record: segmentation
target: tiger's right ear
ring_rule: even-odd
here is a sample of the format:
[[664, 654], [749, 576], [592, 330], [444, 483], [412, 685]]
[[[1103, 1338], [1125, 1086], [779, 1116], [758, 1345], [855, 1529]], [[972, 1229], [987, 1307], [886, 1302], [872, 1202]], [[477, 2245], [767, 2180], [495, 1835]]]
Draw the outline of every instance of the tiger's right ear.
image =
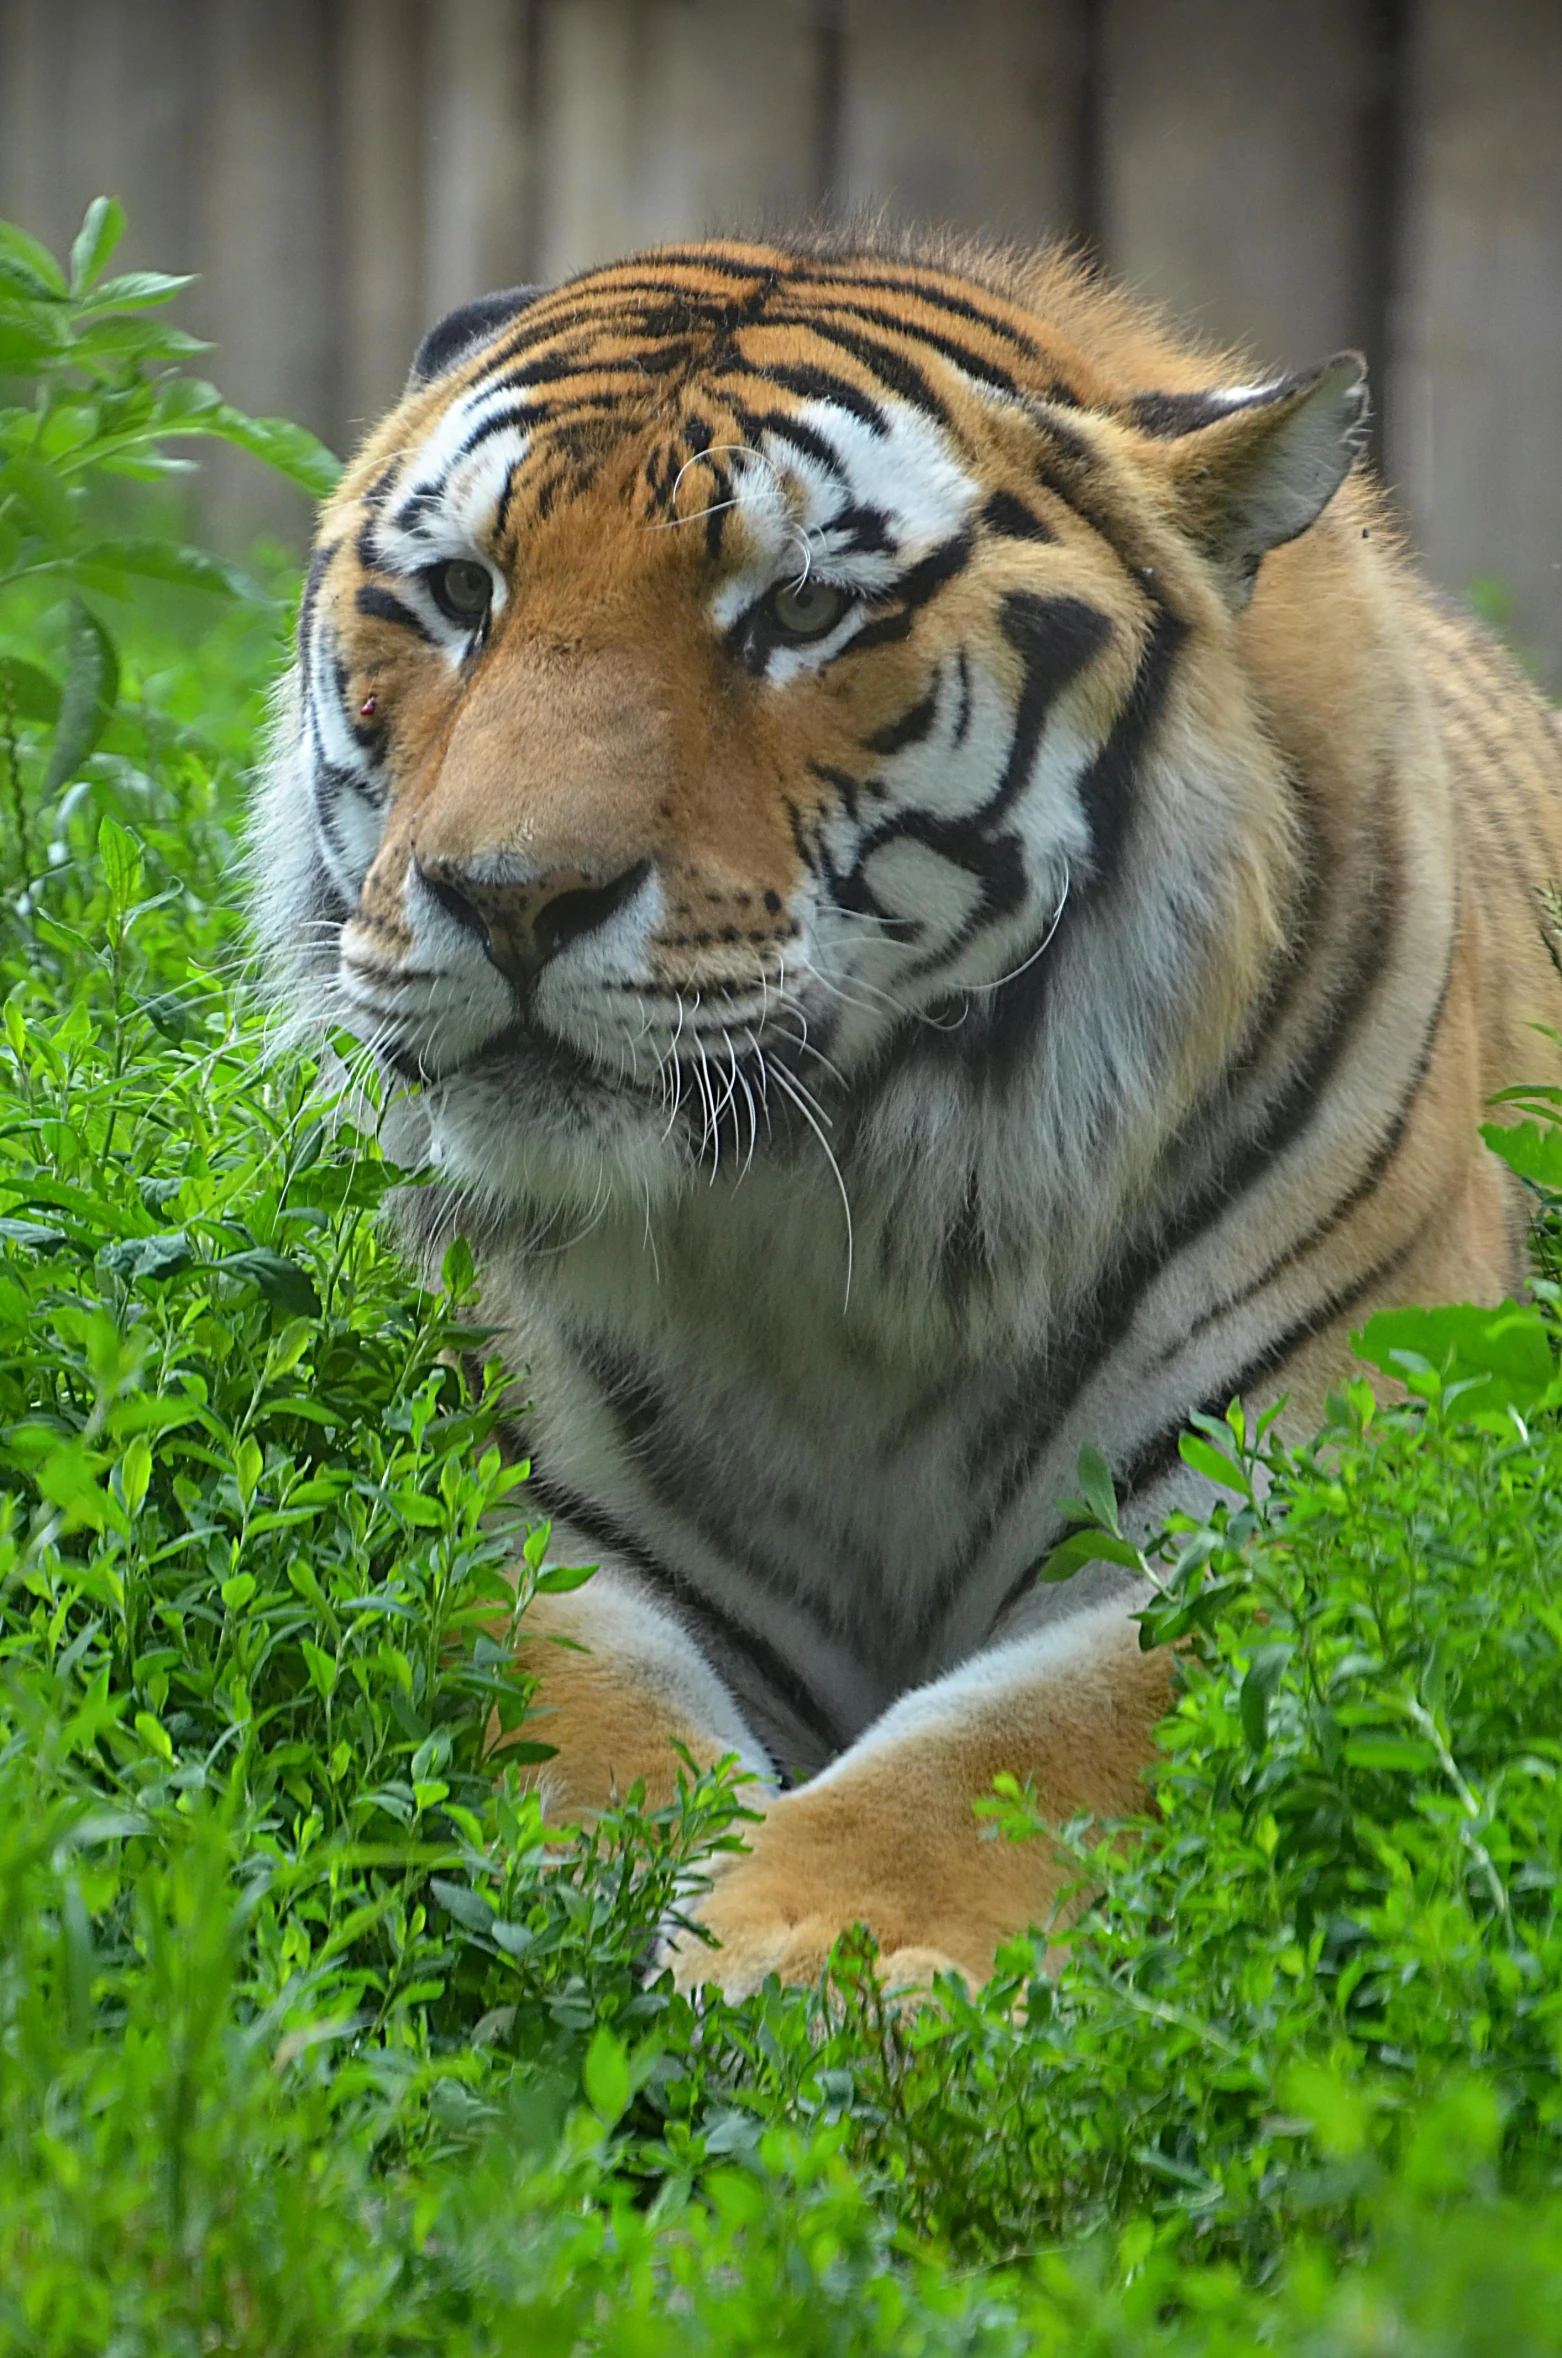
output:
[[414, 358], [405, 391], [412, 392], [451, 370], [462, 360], [492, 340], [508, 322], [547, 290], [539, 286], [521, 286], [481, 296], [451, 312], [424, 335]]
[[1165, 447], [1162, 462], [1172, 482], [1184, 527], [1214, 565], [1228, 603], [1238, 610], [1247, 603], [1259, 565], [1268, 552], [1297, 537], [1315, 521], [1358, 459], [1367, 407], [1365, 364], [1359, 353], [1345, 352], [1310, 372], [1258, 386], [1185, 394], [1140, 396], [1128, 413], [1142, 432]]

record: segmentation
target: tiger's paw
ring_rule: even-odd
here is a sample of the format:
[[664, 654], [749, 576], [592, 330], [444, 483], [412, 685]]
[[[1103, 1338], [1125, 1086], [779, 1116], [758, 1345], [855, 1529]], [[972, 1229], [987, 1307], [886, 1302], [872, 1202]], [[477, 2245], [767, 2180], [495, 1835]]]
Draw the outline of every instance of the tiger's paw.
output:
[[785, 1985], [817, 1984], [840, 1934], [863, 1923], [879, 1945], [878, 1978], [887, 1989], [928, 1989], [937, 1973], [955, 1972], [977, 1989], [992, 1973], [992, 1952], [968, 1924], [947, 1920], [913, 1879], [909, 1886], [869, 1865], [872, 1841], [832, 1845], [824, 1840], [805, 1792], [779, 1799], [748, 1835], [749, 1849], [719, 1868], [712, 1888], [692, 1912], [716, 1946], [685, 1929], [668, 1940], [659, 1957], [685, 1995], [712, 1984], [730, 2001], [754, 1994], [772, 1973]]

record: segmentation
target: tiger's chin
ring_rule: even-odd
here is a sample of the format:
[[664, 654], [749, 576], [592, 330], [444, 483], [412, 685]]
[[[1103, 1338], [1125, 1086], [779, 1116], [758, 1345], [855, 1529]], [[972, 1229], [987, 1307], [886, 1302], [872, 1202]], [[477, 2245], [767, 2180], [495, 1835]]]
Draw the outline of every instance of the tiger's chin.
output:
[[478, 1063], [426, 1083], [419, 1100], [426, 1144], [424, 1160], [447, 1186], [485, 1211], [537, 1232], [540, 1242], [557, 1242], [555, 1231], [578, 1228], [616, 1204], [629, 1204], [647, 1217], [677, 1198], [696, 1168], [679, 1128], [643, 1094], [574, 1062], [535, 1053], [528, 1035], [518, 1034]]

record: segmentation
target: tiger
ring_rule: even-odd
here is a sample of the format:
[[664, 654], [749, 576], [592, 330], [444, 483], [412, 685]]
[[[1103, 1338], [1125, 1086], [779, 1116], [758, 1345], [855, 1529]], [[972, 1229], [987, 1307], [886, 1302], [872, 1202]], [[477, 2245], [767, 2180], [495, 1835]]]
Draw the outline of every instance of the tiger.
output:
[[1351, 1333], [1378, 1308], [1504, 1298], [1526, 1284], [1526, 1194], [1477, 1133], [1484, 1105], [1509, 1083], [1562, 1081], [1562, 990], [1542, 895], [1562, 869], [1562, 746], [1519, 666], [1420, 580], [1362, 455], [1368, 390], [1357, 354], [1284, 375], [1193, 341], [1069, 253], [843, 230], [677, 244], [464, 306], [425, 336], [401, 400], [367, 435], [322, 511], [252, 827], [253, 906], [271, 1001], [298, 1038], [350, 1035], [395, 1093], [408, 1251], [428, 1271], [460, 1232], [517, 1402], [508, 1431], [555, 1560], [596, 1571], [528, 1604], [518, 1641], [549, 1824], [582, 1825], [630, 1793], [670, 1806], [690, 1768], [734, 1762], [755, 1816], [656, 1952], [682, 1990], [815, 1982], [844, 1928], [865, 1925], [891, 1986], [986, 1981], [1005, 1942], [1056, 1923], [1075, 1869], [1060, 1843], [984, 1841], [976, 1805], [1001, 1771], [1029, 1781], [1046, 1824], [1141, 1817], [1175, 1659], [1139, 1644], [1144, 1581], [1113, 1563], [1039, 1583], [1087, 1443], [1112, 1469], [1125, 1532], [1153, 1532], [1195, 1481], [1177, 1448], [1191, 1413], [1242, 1400], [1303, 1437], [1354, 1372]]

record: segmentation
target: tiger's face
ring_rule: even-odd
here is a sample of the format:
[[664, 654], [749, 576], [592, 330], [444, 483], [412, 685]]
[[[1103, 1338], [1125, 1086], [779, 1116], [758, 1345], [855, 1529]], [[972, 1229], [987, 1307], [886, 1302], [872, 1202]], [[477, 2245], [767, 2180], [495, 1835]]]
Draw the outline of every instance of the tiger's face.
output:
[[1340, 429], [1301, 438], [1302, 515], [1284, 463], [1257, 470], [1283, 512], [1254, 524], [1251, 492], [1219, 499], [1223, 451], [1252, 452], [1252, 414], [1316, 410], [1309, 385], [1132, 402], [1067, 343], [999, 294], [920, 266], [825, 264], [769, 249], [714, 246], [648, 256], [540, 295], [498, 299], [438, 331], [406, 396], [358, 455], [324, 514], [299, 626], [299, 662], [260, 816], [261, 919], [275, 969], [309, 1016], [345, 1027], [424, 1096], [435, 1157], [455, 1181], [498, 1200], [583, 1199], [620, 1180], [646, 1199], [833, 1121], [914, 1027], [1035, 1021], [1039, 972], [1174, 827], [1205, 827], [1209, 861], [1254, 820], [1251, 781], [1265, 766], [1256, 722], [1201, 772], [1185, 745], [1171, 808], [1146, 810], [1143, 776], [1157, 732], [1191, 740], [1234, 666], [1235, 617], [1262, 549], [1302, 528], [1340, 477]]

